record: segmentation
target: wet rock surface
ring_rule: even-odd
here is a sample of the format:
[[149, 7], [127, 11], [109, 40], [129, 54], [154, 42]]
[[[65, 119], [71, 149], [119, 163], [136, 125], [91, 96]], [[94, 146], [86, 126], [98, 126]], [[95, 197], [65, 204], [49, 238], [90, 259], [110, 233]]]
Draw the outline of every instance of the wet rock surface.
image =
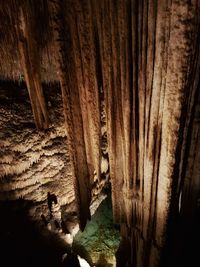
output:
[[88, 222], [86, 227], [83, 233], [79, 232], [75, 237], [73, 247], [74, 251], [76, 251], [81, 255], [85, 257], [92, 266], [105, 267], [112, 266], [116, 266], [115, 254], [119, 245], [120, 241], [120, 236], [118, 226], [114, 224], [112, 214], [112, 209], [111, 200], [109, 195], [101, 204], [98, 208], [93, 216], [92, 215], [91, 221]]

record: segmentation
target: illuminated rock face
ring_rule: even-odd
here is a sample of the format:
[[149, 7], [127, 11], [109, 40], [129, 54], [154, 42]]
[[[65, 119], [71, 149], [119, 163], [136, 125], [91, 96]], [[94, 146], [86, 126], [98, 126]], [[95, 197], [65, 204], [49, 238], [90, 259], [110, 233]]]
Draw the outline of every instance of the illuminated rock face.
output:
[[[27, 134], [31, 139], [31, 144], [14, 144], [20, 142], [12, 129], [16, 128], [15, 122], [22, 120], [14, 116], [10, 122], [11, 126], [10, 137], [2, 136], [3, 152], [1, 172], [7, 176], [7, 182], [2, 182], [2, 199], [20, 197], [20, 191], [16, 188], [22, 188], [23, 196], [27, 195], [35, 201], [45, 201], [48, 192], [60, 196], [58, 200], [64, 206], [68, 200], [62, 196], [71, 195], [71, 201], [75, 200], [82, 231], [90, 215], [90, 205], [94, 198], [98, 198], [104, 182], [111, 178], [113, 211], [115, 220], [121, 224], [121, 234], [129, 252], [125, 264], [138, 267], [155, 267], [161, 264], [165, 244], [171, 240], [172, 224], [180, 212], [184, 224], [189, 213], [193, 222], [197, 211], [200, 187], [198, 180], [199, 172], [198, 164], [199, 156], [199, 77], [200, 66], [199, 37], [200, 0], [189, 1], [185, 0], [160, 1], [118, 0], [88, 0], [50, 1], [40, 0], [40, 10], [33, 1], [5, 1], [0, 8], [2, 23], [2, 32], [0, 56], [0, 73], [3, 79], [24, 77], [28, 89], [33, 116], [37, 129], [47, 129], [38, 133], [33, 128], [34, 136], [30, 129], [25, 137], [26, 130], [20, 132], [20, 138], [27, 140]], [[41, 85], [44, 80], [49, 81], [56, 80], [60, 83], [65, 121], [65, 126], [55, 126], [54, 131], [50, 123], [59, 120], [61, 112], [52, 118], [51, 111]], [[53, 167], [48, 170], [53, 176], [57, 173], [59, 178], [52, 190], [38, 184], [46, 183], [43, 177], [39, 178], [31, 176], [49, 164], [46, 160], [39, 162], [43, 158], [50, 160]], [[61, 142], [61, 157], [57, 156], [58, 150], [52, 143], [58, 138]], [[2, 113], [9, 112], [4, 118], [11, 118], [10, 109], [6, 106]], [[71, 169], [65, 169], [65, 157], [67, 158]], [[64, 171], [69, 175], [69, 179], [60, 175]], [[15, 173], [24, 180], [13, 178]], [[48, 150], [49, 146], [54, 148], [51, 155]], [[67, 135], [67, 149], [63, 144]], [[32, 164], [38, 160], [38, 165]], [[16, 161], [17, 167], [13, 168]], [[24, 175], [32, 178], [27, 179]]]
[[0, 200], [15, 200], [20, 198], [26, 200], [34, 202], [34, 206], [31, 215], [36, 218], [40, 218], [41, 215], [47, 216], [49, 212], [48, 201], [48, 194], [52, 194], [63, 208], [67, 205], [71, 204], [72, 210], [76, 211], [76, 206], [73, 181], [72, 175], [70, 169], [71, 167], [67, 147], [67, 138], [64, 126], [64, 118], [62, 114], [61, 96], [58, 88], [54, 88], [54, 93], [49, 93], [48, 102], [50, 112], [50, 116], [53, 122], [48, 130], [38, 132], [35, 128], [29, 100], [28, 96], [23, 85], [19, 88], [17, 84], [7, 83], [4, 88], [1, 87], [1, 112], [0, 126], [1, 128], [1, 157], [0, 174], [1, 178], [0, 195]]
[[116, 267], [116, 260], [115, 255], [117, 251], [120, 242], [119, 229], [119, 225], [114, 224], [113, 220], [111, 203], [110, 194], [101, 204], [96, 211], [96, 212], [92, 217], [91, 221], [87, 225], [83, 233], [79, 232], [74, 239], [73, 250], [79, 254], [84, 255], [87, 260], [91, 266], [111, 266]]
[[[62, 107], [61, 94], [58, 85], [54, 84], [45, 88], [47, 104], [49, 111], [49, 115], [52, 123], [48, 129], [44, 131], [37, 131], [35, 128], [30, 102], [26, 91], [25, 84], [21, 84], [9, 82], [1, 83], [0, 94], [0, 127], [1, 131], [0, 142], [1, 151], [0, 168], [0, 175], [1, 179], [0, 186], [0, 201], [7, 201], [20, 199], [34, 203], [29, 211], [32, 219], [38, 220], [43, 224], [47, 224], [47, 228], [53, 232], [60, 233], [61, 237], [69, 243], [68, 237], [62, 229], [62, 223], [73, 236], [76, 234], [79, 221], [77, 217], [78, 214], [74, 183], [75, 178], [72, 175], [71, 164], [69, 154], [66, 130], [64, 124], [64, 119]], [[92, 185], [92, 192], [91, 213], [95, 212], [96, 208], [103, 199], [100, 193], [104, 187], [109, 181], [109, 177], [105, 177], [106, 171], [102, 172], [102, 179], [94, 181]], [[72, 216], [73, 212], [77, 216]], [[55, 220], [58, 224], [56, 227]], [[76, 220], [76, 225], [73, 224]]]

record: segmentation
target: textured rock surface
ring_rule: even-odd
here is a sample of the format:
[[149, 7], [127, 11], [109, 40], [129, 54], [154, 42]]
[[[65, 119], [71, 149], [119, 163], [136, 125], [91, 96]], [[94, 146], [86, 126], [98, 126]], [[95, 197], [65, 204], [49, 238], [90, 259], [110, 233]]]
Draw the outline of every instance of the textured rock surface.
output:
[[48, 210], [47, 199], [48, 193], [55, 195], [59, 204], [63, 206], [73, 203], [76, 212], [73, 180], [67, 147], [67, 140], [62, 109], [61, 95], [57, 86], [47, 88], [48, 92], [48, 103], [52, 123], [48, 130], [38, 132], [34, 124], [29, 98], [23, 85], [19, 88], [17, 84], [7, 83], [4, 88], [1, 84], [0, 93], [0, 123], [1, 133], [0, 144], [1, 148], [0, 167], [1, 184], [0, 189], [0, 200], [15, 200], [20, 198], [24, 200], [28, 200], [35, 203], [35, 209], [32, 214], [39, 218], [43, 213], [45, 216]]
[[[8, 201], [21, 199], [23, 201], [32, 203], [29, 207], [29, 212], [32, 219], [39, 221], [41, 225], [46, 225], [50, 231], [57, 233], [69, 244], [69, 241], [65, 231], [74, 232], [71, 228], [70, 223], [76, 228], [79, 223], [75, 188], [74, 183], [75, 179], [72, 174], [66, 131], [64, 121], [62, 102], [60, 90], [57, 84], [48, 85], [44, 86], [50, 116], [51, 124], [47, 130], [39, 131], [35, 128], [30, 102], [25, 84], [21, 84], [9, 82], [2, 82], [0, 89], [0, 146], [1, 150], [0, 155], [0, 200], [3, 201], [8, 200]], [[98, 206], [105, 197], [100, 195], [105, 186], [109, 181], [108, 170], [104, 168], [102, 175], [102, 179], [98, 180], [94, 177], [91, 192], [92, 196], [91, 207], [91, 214], [93, 214]]]
[[[195, 219], [199, 204], [199, 170], [198, 166], [199, 154], [199, 79], [200, 65], [199, 36], [200, 0], [174, 0], [170, 1], [138, 0], [87, 0], [51, 1], [39, 0], [39, 12], [34, 1], [9, 1], [3, 2], [0, 8], [2, 20], [1, 30], [0, 73], [3, 78], [24, 77], [28, 89], [34, 120], [38, 129], [45, 129], [48, 125], [48, 118], [52, 116], [44, 102], [41, 80], [56, 80], [60, 82], [68, 142], [67, 154], [70, 162], [78, 213], [82, 230], [90, 216], [89, 206], [93, 197], [97, 197], [102, 187], [101, 181], [107, 181], [111, 176], [113, 212], [115, 220], [121, 223], [121, 233], [129, 251], [128, 264], [138, 267], [155, 267], [159, 265], [166, 241], [172, 230], [171, 224], [181, 211], [183, 221], [187, 219], [188, 214], [192, 215], [192, 222]], [[10, 143], [12, 155], [4, 149], [2, 160], [4, 167], [2, 171], [7, 179], [2, 178], [2, 198], [20, 196], [20, 183], [14, 179], [9, 183], [9, 172], [13, 175], [15, 161], [19, 159], [17, 152], [23, 150], [20, 143], [17, 148]], [[34, 148], [21, 156], [20, 169], [29, 168], [40, 157], [48, 158], [47, 143], [40, 141], [50, 134], [51, 125], [43, 137], [42, 132], [36, 134], [36, 139], [42, 152], [34, 153]], [[30, 188], [22, 189], [24, 195], [28, 195], [31, 188], [38, 188], [38, 183], [32, 178], [25, 181]], [[12, 126], [10, 137], [1, 137], [5, 148], [9, 138], [15, 139]], [[62, 165], [56, 165], [52, 172], [62, 170]], [[59, 162], [56, 155], [51, 155], [55, 159], [52, 163]], [[47, 191], [41, 193], [44, 200]], [[16, 166], [15, 171], [19, 176], [20, 172]], [[11, 125], [15, 123], [14, 117], [10, 121]], [[55, 190], [61, 190], [58, 185]]]
[[119, 231], [116, 226], [114, 228], [113, 217], [112, 213], [111, 200], [109, 196], [107, 199], [103, 201], [96, 211], [96, 212], [92, 217], [91, 221], [87, 225], [83, 233], [79, 232], [76, 236], [73, 244], [74, 250], [81, 254], [82, 252], [86, 257], [91, 266], [102, 266], [106, 267], [111, 266], [116, 266], [115, 254], [119, 245], [120, 241], [119, 235]]

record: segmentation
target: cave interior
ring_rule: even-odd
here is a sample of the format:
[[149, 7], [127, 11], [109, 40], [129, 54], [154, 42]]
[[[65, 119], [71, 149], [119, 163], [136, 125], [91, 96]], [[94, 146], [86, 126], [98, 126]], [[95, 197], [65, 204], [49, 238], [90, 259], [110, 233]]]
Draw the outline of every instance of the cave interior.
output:
[[62, 266], [129, 267], [191, 267], [200, 266], [200, 79], [200, 0], [5, 0], [0, 0], [0, 220], [1, 266], [58, 267]]

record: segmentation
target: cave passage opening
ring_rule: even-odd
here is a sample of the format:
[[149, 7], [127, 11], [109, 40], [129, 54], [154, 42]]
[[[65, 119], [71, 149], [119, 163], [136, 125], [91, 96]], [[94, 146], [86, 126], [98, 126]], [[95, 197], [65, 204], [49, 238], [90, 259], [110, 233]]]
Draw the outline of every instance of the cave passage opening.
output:
[[80, 255], [81, 257], [86, 259], [91, 266], [102, 267], [116, 266], [116, 260], [115, 255], [119, 246], [120, 242], [120, 238], [119, 225], [114, 223], [112, 210], [112, 206], [111, 193], [109, 192], [107, 196], [101, 203], [91, 218], [88, 222], [84, 231], [83, 232], [79, 231], [75, 237], [72, 247], [73, 251]]

